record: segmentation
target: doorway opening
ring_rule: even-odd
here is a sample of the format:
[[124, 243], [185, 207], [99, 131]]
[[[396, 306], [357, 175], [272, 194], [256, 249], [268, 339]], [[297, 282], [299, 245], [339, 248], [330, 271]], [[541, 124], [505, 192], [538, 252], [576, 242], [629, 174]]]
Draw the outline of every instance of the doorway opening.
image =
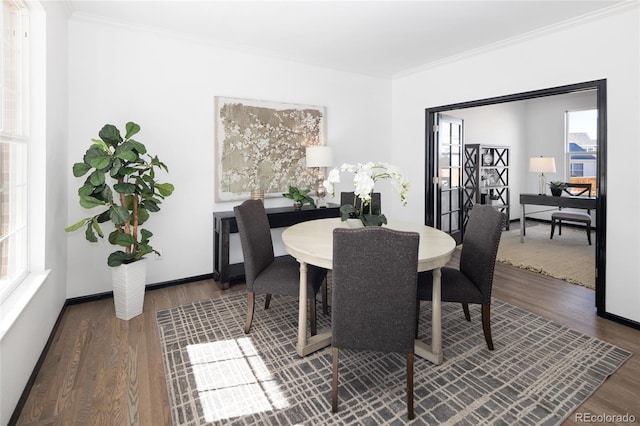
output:
[[[596, 274], [595, 304], [598, 316], [606, 317], [606, 302], [605, 298], [606, 290], [606, 187], [607, 129], [606, 106], [606, 81], [604, 79], [532, 91], [435, 107], [426, 109], [426, 150], [425, 173], [425, 223], [430, 226], [439, 225], [440, 206], [438, 172], [438, 141], [437, 128], [438, 114], [470, 108], [508, 103], [539, 98], [590, 91], [595, 92], [597, 116], [597, 149], [596, 196], [596, 256], [595, 260]], [[512, 204], [518, 203], [518, 199], [514, 197]]]

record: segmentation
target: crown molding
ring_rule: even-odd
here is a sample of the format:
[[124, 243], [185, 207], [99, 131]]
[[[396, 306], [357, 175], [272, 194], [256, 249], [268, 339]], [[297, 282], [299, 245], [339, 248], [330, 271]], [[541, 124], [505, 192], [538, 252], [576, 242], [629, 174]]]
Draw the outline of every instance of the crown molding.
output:
[[466, 59], [532, 40], [576, 26], [599, 20], [616, 14], [639, 8], [640, 4], [640, 0], [627, 0], [587, 14], [586, 14], [525, 33], [458, 54], [454, 55], [416, 67], [411, 68], [394, 74], [391, 80], [415, 74]]

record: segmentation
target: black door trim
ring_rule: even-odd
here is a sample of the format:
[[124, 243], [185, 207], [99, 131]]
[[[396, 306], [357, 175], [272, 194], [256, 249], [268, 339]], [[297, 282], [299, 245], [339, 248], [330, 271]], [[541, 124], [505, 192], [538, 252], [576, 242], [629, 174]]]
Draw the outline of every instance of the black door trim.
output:
[[572, 93], [596, 89], [598, 116], [598, 190], [596, 206], [597, 211], [596, 220], [596, 268], [597, 272], [596, 281], [596, 307], [598, 315], [616, 321], [615, 315], [606, 313], [606, 237], [607, 163], [607, 126], [606, 79], [602, 79], [543, 89], [447, 105], [428, 108], [425, 109], [426, 117], [425, 209], [425, 222], [429, 227], [434, 225], [434, 186], [431, 181], [434, 174], [434, 154], [433, 150], [436, 144], [433, 130], [435, 114], [441, 112], [460, 109], [498, 104], [503, 103]]

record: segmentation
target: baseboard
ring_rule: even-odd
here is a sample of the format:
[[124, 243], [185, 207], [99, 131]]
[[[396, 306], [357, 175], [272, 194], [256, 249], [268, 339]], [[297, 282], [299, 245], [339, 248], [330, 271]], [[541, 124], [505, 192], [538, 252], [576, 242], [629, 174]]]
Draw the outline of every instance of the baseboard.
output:
[[[113, 297], [113, 291], [66, 299], [45, 345], [38, 359], [8, 423], [9, 426], [16, 425], [22, 411], [31, 391], [55, 336], [67, 307], [73, 305], [104, 299]], [[214, 278], [212, 273], [180, 279], [145, 285], [145, 291], [149, 291], [172, 286], [180, 285]]]
[[46, 343], [42, 351], [27, 382], [15, 408], [7, 424], [10, 426], [16, 425], [22, 411], [31, 391], [37, 377], [46, 357], [62, 319], [68, 305], [69, 304], [65, 301]]
[[[145, 285], [145, 291], [150, 291], [167, 287], [185, 284], [193, 282], [205, 280], [214, 278], [212, 273], [175, 280], [173, 280], [150, 284]], [[83, 296], [67, 299], [65, 303], [69, 305], [74, 305], [113, 297], [113, 291], [106, 292]]]
[[640, 330], [640, 322], [633, 321], [623, 317], [613, 314], [606, 312], [600, 312], [598, 309], [597, 315], [601, 317], [626, 326], [636, 329]]

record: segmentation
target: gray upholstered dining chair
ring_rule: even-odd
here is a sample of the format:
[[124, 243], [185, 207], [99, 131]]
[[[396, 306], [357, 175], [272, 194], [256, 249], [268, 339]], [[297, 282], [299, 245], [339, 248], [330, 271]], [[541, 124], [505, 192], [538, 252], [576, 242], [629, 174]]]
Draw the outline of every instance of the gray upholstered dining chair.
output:
[[408, 419], [413, 419], [413, 365], [414, 351], [416, 291], [419, 234], [392, 230], [380, 227], [366, 227], [358, 229], [336, 228], [333, 235], [332, 338], [333, 369], [332, 388], [332, 411], [337, 413], [338, 381], [338, 359], [339, 349], [397, 352], [404, 354], [406, 358], [407, 396]]
[[[483, 332], [489, 350], [494, 350], [491, 332], [490, 319], [491, 294], [495, 263], [503, 225], [505, 220], [505, 215], [493, 207], [486, 205], [477, 204], [472, 208], [463, 238], [463, 243], [461, 251], [459, 269], [447, 267], [442, 268], [441, 285], [441, 301], [446, 302], [458, 302], [462, 304], [463, 311], [466, 319], [470, 321], [469, 303], [481, 305]], [[417, 296], [419, 300], [432, 300], [433, 280], [432, 271], [420, 273], [418, 277]], [[419, 319], [419, 303], [416, 312], [416, 323]]]
[[[255, 294], [266, 294], [265, 301], [265, 309], [268, 309], [272, 295], [283, 295], [297, 298], [299, 294], [300, 268], [299, 264], [292, 256], [285, 256], [275, 257], [268, 219], [262, 200], [246, 200], [239, 206], [233, 207], [239, 231], [244, 262], [247, 291], [247, 314], [244, 332], [249, 333], [254, 313]], [[321, 287], [326, 291], [326, 269], [308, 265], [307, 270], [307, 292], [309, 299], [310, 321], [311, 335], [315, 335], [317, 330], [316, 321], [316, 295]]]
[[[558, 226], [558, 235], [562, 236], [562, 222], [579, 223], [584, 225], [586, 229], [588, 244], [591, 245], [591, 224], [592, 220], [590, 210], [568, 209], [560, 209], [556, 212], [552, 213], [551, 218], [551, 224], [550, 239], [553, 239], [556, 225]], [[563, 190], [565, 192], [571, 196], [590, 196], [591, 194], [592, 187], [591, 183], [565, 183]]]

